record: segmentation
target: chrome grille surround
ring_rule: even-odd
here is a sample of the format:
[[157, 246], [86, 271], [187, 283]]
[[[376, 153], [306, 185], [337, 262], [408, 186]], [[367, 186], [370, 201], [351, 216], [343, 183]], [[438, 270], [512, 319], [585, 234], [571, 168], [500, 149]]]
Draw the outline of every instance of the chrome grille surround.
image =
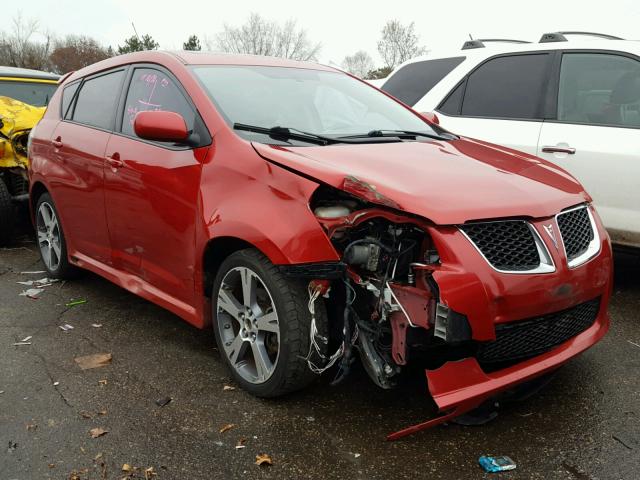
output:
[[[556, 215], [556, 220], [562, 241], [564, 253], [569, 267], [574, 268], [584, 264], [600, 252], [601, 244], [600, 239], [591, 210], [589, 205], [582, 204], [565, 210]], [[588, 218], [588, 226], [586, 223]], [[590, 228], [590, 232], [586, 228]]]
[[[470, 223], [458, 226], [461, 232], [493, 269], [501, 273], [520, 274], [545, 273], [550, 273], [556, 270], [551, 256], [545, 244], [536, 229], [528, 222], [524, 220], [496, 220], [498, 221], [476, 222]], [[486, 245], [478, 245], [478, 238], [474, 239], [475, 234], [465, 231], [479, 226], [483, 226], [490, 229], [493, 224], [498, 228], [503, 229], [510, 223], [519, 230], [518, 234], [522, 234], [522, 226], [525, 226], [530, 235], [538, 257], [537, 265], [528, 264], [521, 268], [505, 268], [496, 263], [495, 258], [488, 258], [493, 256], [490, 252], [484, 253], [482, 246], [487, 250]], [[529, 256], [534, 252], [530, 251], [525, 254]]]

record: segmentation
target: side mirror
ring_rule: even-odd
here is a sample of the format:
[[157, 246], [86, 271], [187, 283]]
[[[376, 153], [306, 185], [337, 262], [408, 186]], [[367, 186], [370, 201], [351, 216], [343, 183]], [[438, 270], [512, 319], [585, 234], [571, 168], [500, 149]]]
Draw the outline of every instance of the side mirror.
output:
[[186, 142], [190, 135], [184, 118], [178, 113], [167, 111], [146, 111], [137, 113], [134, 119], [134, 130], [137, 136], [143, 139], [155, 141], [170, 142]]
[[434, 124], [439, 125], [439, 119], [435, 113], [433, 112], [421, 112], [420, 115], [424, 118], [430, 123]]

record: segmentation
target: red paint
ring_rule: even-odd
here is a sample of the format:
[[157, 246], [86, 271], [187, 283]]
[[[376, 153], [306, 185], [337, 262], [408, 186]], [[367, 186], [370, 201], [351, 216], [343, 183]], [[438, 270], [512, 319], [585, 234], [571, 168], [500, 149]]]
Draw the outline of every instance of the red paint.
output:
[[180, 142], [186, 140], [189, 134], [187, 130], [187, 126], [183, 117], [179, 114], [173, 112], [163, 111], [145, 111], [137, 113], [134, 119], [134, 130], [137, 136], [149, 140], [171, 142]]
[[[414, 326], [430, 329], [434, 298], [426, 279], [430, 275], [438, 286], [441, 301], [468, 318], [476, 341], [495, 339], [494, 325], [557, 311], [601, 295], [601, 311], [594, 327], [551, 351], [501, 371], [485, 374], [469, 359], [427, 373], [430, 391], [444, 415], [427, 423], [439, 423], [478, 404], [488, 396], [554, 368], [600, 340], [609, 325], [606, 312], [611, 286], [612, 260], [608, 236], [595, 215], [601, 240], [601, 253], [586, 264], [570, 270], [560, 251], [542, 234], [558, 270], [550, 274], [501, 274], [492, 269], [454, 225], [470, 220], [528, 216], [537, 230], [562, 209], [591, 200], [576, 180], [559, 167], [527, 154], [469, 139], [376, 144], [288, 147], [252, 144], [236, 135], [223, 119], [184, 63], [245, 64], [330, 69], [322, 66], [266, 58], [180, 53], [180, 57], [162, 52], [145, 52], [115, 57], [69, 75], [65, 83], [102, 70], [135, 62], [157, 63], [172, 72], [198, 110], [214, 142], [200, 148], [173, 148], [60, 120], [59, 116], [62, 88], [58, 89], [33, 137], [30, 177], [32, 190], [48, 189], [58, 208], [72, 262], [170, 310], [201, 329], [211, 320], [205, 285], [204, 253], [209, 242], [232, 237], [259, 248], [275, 265], [333, 261], [341, 259], [329, 238], [339, 229], [350, 228], [378, 215], [394, 222], [411, 222], [428, 232], [441, 264], [416, 267], [416, 287], [392, 285]], [[308, 203], [319, 184], [331, 185], [378, 205], [338, 219], [317, 221]], [[135, 129], [142, 137], [184, 139], [184, 119], [164, 112], [144, 112], [136, 116]], [[403, 342], [404, 320], [395, 319], [394, 355], [400, 364], [406, 347]], [[359, 275], [349, 270], [356, 283]]]

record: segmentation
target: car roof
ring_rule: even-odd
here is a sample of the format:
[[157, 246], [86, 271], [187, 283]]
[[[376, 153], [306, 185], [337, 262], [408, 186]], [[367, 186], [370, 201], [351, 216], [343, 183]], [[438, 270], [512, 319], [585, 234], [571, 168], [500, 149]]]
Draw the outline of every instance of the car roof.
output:
[[57, 81], [60, 77], [59, 75], [47, 72], [37, 70], [22, 68], [6, 66], [0, 66], [0, 77], [7, 77], [24, 78]]
[[267, 66], [312, 69], [327, 71], [339, 71], [338, 69], [310, 61], [299, 61], [267, 56], [236, 54], [227, 54], [197, 51], [170, 51], [154, 50], [137, 52], [116, 56], [96, 63], [74, 72], [65, 80], [70, 81], [111, 68], [134, 63], [153, 63], [164, 64], [179, 63], [183, 65], [230, 65]]
[[428, 54], [411, 59], [396, 68], [393, 73], [408, 64], [429, 60], [454, 57], [464, 57], [468, 60], [480, 61], [486, 58], [501, 54], [556, 50], [602, 50], [628, 52], [640, 55], [640, 41], [634, 40], [610, 40], [593, 37], [581, 37], [577, 39], [572, 38], [566, 41], [519, 43], [495, 42], [487, 42], [481, 48], [431, 50]]

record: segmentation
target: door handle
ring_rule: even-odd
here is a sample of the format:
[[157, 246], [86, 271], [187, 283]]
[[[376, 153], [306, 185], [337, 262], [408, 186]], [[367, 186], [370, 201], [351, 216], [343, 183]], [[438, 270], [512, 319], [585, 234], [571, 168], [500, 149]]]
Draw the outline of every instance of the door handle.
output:
[[106, 161], [111, 167], [111, 168], [116, 169], [123, 167], [125, 164], [120, 158], [120, 154], [116, 152], [110, 156], [105, 157]]
[[55, 140], [52, 141], [52, 145], [56, 148], [62, 148], [63, 146], [63, 144], [59, 135]]
[[542, 148], [542, 152], [547, 153], [563, 153], [572, 155], [576, 153], [576, 149], [571, 147], [555, 146], [543, 146]]

